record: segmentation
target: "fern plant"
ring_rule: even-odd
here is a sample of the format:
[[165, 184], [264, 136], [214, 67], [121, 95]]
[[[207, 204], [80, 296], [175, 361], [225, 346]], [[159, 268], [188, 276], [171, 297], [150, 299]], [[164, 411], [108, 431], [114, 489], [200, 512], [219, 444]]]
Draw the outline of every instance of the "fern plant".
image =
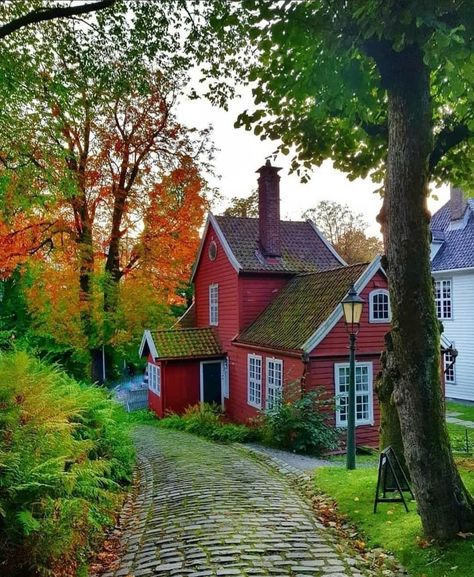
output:
[[0, 573], [12, 576], [53, 575], [59, 566], [63, 575], [66, 566], [72, 576], [87, 557], [88, 551], [107, 525], [112, 523], [124, 489], [131, 479], [133, 452], [127, 429], [125, 415], [103, 390], [76, 382], [58, 368], [33, 358], [22, 352], [0, 354]]

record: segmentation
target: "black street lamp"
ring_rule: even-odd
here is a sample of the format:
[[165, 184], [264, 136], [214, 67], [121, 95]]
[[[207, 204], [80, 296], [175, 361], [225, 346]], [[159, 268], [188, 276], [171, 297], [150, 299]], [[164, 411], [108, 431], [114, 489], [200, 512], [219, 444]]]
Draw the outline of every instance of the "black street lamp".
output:
[[364, 301], [357, 293], [352, 283], [350, 289], [347, 295], [341, 303], [342, 308], [347, 331], [349, 335], [350, 343], [349, 347], [350, 351], [349, 391], [347, 413], [347, 446], [346, 469], [355, 469], [356, 465], [355, 421], [355, 408], [356, 404], [355, 400], [355, 360], [356, 338], [360, 328], [360, 320]]

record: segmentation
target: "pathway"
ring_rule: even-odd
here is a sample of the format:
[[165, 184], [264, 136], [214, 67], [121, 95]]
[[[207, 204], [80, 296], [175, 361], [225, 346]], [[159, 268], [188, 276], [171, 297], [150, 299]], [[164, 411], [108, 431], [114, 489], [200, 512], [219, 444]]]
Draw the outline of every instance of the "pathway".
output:
[[474, 422], [469, 420], [461, 419], [463, 418], [458, 418], [461, 413], [453, 411], [447, 411], [446, 414], [446, 420], [449, 424], [450, 423], [463, 426], [467, 428], [470, 428], [474, 429]]
[[340, 553], [325, 528], [317, 522], [308, 503], [303, 500], [284, 476], [238, 449], [215, 444], [184, 433], [141, 426], [134, 431], [138, 454], [138, 484], [135, 501], [126, 507], [130, 514], [124, 524], [122, 543], [123, 553], [119, 568], [102, 577], [149, 576], [168, 577], [183, 576], [196, 577], [255, 576], [290, 577], [362, 577], [353, 560]]

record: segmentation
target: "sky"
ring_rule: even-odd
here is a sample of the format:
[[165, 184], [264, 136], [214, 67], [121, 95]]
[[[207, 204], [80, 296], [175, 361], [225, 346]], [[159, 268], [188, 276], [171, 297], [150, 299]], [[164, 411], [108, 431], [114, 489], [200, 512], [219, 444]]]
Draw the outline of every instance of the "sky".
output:
[[[252, 108], [251, 92], [242, 92], [240, 97], [230, 102], [228, 111], [212, 106], [206, 99], [192, 100], [185, 100], [180, 103], [177, 114], [180, 121], [191, 127], [203, 128], [211, 124], [213, 128], [213, 140], [218, 149], [215, 160], [215, 170], [221, 179], [211, 180], [211, 184], [219, 189], [223, 197], [223, 201], [217, 204], [213, 210], [218, 214], [228, 206], [230, 198], [235, 196], [242, 197], [248, 196], [257, 186], [257, 175], [255, 171], [265, 163], [266, 157], [273, 153], [277, 145], [276, 141], [261, 141], [259, 137], [241, 128], [236, 130], [233, 125], [239, 113], [247, 108]], [[273, 164], [281, 167], [280, 176], [281, 217], [285, 220], [298, 220], [306, 209], [313, 208], [322, 200], [333, 200], [349, 206], [353, 212], [362, 213], [368, 225], [367, 232], [372, 235], [380, 236], [380, 227], [375, 220], [381, 206], [380, 195], [373, 193], [379, 187], [369, 179], [358, 179], [350, 182], [344, 173], [333, 168], [331, 162], [327, 161], [320, 167], [315, 167], [311, 180], [303, 185], [297, 176], [288, 174], [290, 157], [279, 155]], [[433, 213], [448, 200], [449, 190], [446, 185], [434, 191], [440, 200], [429, 199], [429, 208]]]

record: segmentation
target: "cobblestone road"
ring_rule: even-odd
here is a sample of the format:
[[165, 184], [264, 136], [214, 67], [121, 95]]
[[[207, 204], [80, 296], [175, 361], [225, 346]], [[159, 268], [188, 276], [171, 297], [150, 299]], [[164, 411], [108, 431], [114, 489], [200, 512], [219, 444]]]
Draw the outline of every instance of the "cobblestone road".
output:
[[138, 452], [138, 486], [135, 501], [128, 504], [128, 519], [125, 523], [122, 542], [123, 554], [119, 568], [103, 577], [186, 576], [195, 577], [222, 576], [323, 577], [361, 577], [352, 560], [338, 553], [326, 530], [316, 521], [310, 507], [283, 475], [234, 448], [214, 444], [184, 433], [141, 426], [136, 429], [135, 436]]

